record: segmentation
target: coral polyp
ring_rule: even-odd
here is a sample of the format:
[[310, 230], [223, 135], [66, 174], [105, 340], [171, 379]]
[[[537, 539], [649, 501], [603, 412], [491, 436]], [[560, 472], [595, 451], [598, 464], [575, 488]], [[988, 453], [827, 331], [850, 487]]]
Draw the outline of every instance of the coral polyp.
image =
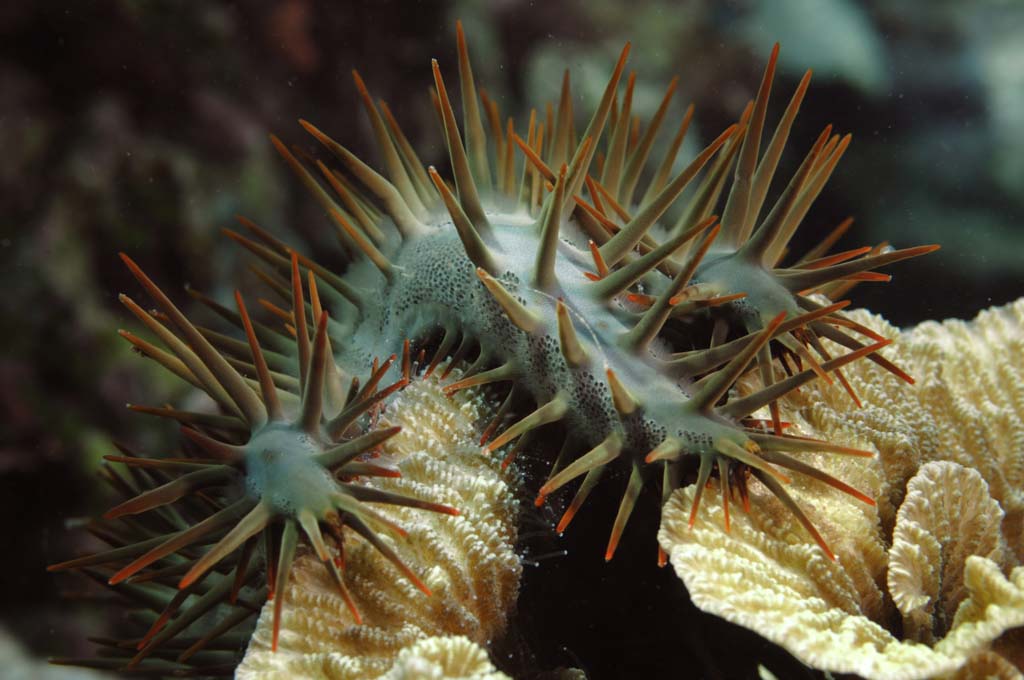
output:
[[[385, 166], [382, 175], [310, 121], [301, 124], [338, 164], [334, 168], [311, 152], [272, 138], [275, 147], [325, 210], [350, 261], [340, 272], [328, 269], [249, 220], [229, 236], [259, 258], [256, 271], [280, 302], [260, 301], [277, 319], [272, 325], [253, 321], [237, 293], [237, 312], [197, 293], [197, 297], [236, 327], [234, 336], [198, 327], [126, 256], [124, 261], [160, 309], [148, 313], [126, 297], [123, 301], [167, 349], [126, 333], [135, 348], [206, 392], [220, 408], [216, 414], [145, 408], [183, 423], [184, 458], [115, 457], [130, 468], [132, 497], [107, 514], [122, 525], [102, 532], [115, 546], [109, 552], [57, 566], [95, 568], [111, 584], [141, 580], [179, 588], [168, 600], [151, 596], [158, 617], [140, 641], [130, 667], [141, 663], [222, 602], [274, 597], [275, 632], [300, 534], [326, 566], [357, 622], [359, 608], [348, 593], [340, 551], [346, 529], [362, 537], [429, 592], [379, 533], [403, 531], [371, 508], [375, 502], [454, 514], [458, 509], [377, 488], [368, 480], [400, 474], [373, 454], [398, 429], [378, 426], [397, 393], [419, 377], [439, 375], [448, 394], [484, 385], [495, 401], [494, 419], [482, 424], [481, 455], [502, 454], [506, 465], [541, 432], [558, 433], [548, 476], [540, 482], [537, 504], [582, 478], [556, 529], [564, 531], [611, 466], [624, 466], [626, 479], [604, 557], [612, 559], [642, 489], [660, 484], [662, 497], [695, 478], [691, 525], [706, 485], [717, 476], [727, 525], [730, 499], [749, 509], [748, 483], [754, 477], [784, 505], [830, 558], [835, 558], [811, 520], [784, 488], [795, 471], [871, 504], [872, 498], [793, 455], [811, 451], [866, 457], [872, 453], [786, 434], [776, 400], [813, 380], [837, 381], [858, 401], [841, 368], [865, 356], [908, 381], [910, 377], [877, 353], [889, 341], [845, 316], [843, 294], [857, 282], [889, 280], [876, 269], [936, 248], [865, 248], [828, 254], [839, 230], [799, 259], [789, 252], [789, 242], [851, 141], [825, 128], [770, 205], [773, 179], [811, 75], [800, 82], [762, 153], [761, 148], [778, 51], [773, 49], [756, 97], [738, 120], [672, 176], [692, 108], [645, 186], [646, 167], [676, 87], [674, 82], [642, 135], [632, 111], [634, 76], [621, 87], [630, 45], [625, 46], [583, 134], [577, 134], [568, 75], [558, 104], [543, 121], [534, 111], [522, 137], [511, 119], [503, 129], [496, 101], [477, 93], [464, 35], [458, 26], [458, 57], [463, 115], [460, 128], [439, 64], [433, 62], [434, 100], [453, 181], [422, 162], [385, 104], [376, 102], [357, 72], [353, 77]], [[201, 634], [180, 663], [253, 613], [244, 606]], [[737, 381], [754, 370], [760, 387], [741, 391]], [[850, 350], [832, 357], [822, 337]], [[265, 569], [266, 588], [254, 577]]]

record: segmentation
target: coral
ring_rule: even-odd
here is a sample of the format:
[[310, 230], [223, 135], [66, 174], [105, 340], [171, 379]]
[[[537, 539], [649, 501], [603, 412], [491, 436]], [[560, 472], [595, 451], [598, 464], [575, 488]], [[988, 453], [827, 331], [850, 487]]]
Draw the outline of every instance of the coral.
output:
[[889, 550], [887, 585], [894, 602], [903, 617], [903, 637], [929, 643], [947, 632], [965, 595], [964, 571], [969, 556], [983, 556], [1004, 570], [1009, 566], [1004, 558], [1003, 538], [1000, 529], [1003, 513], [996, 502], [989, 496], [988, 487], [977, 471], [948, 461], [937, 461], [924, 464], [907, 485], [907, 495], [898, 512], [892, 544]]
[[819, 457], [819, 467], [877, 495], [878, 508], [855, 507], [836, 495], [794, 480], [792, 494], [813, 510], [815, 523], [837, 551], [838, 562], [827, 561], [784, 523], [784, 509], [765, 501], [762, 512], [734, 519], [727, 534], [720, 511], [713, 511], [689, 530], [685, 523], [693, 486], [674, 495], [665, 510], [659, 539], [698, 607], [745, 626], [778, 643], [814, 667], [875, 678], [980, 677], [989, 672], [1017, 678], [1008, 670], [1019, 663], [1019, 628], [1024, 625], [1024, 567], [1019, 566], [1022, 548], [1020, 520], [1024, 427], [1024, 352], [1024, 300], [981, 313], [974, 322], [928, 322], [902, 334], [877, 317], [859, 311], [850, 317], [896, 342], [885, 351], [918, 378], [914, 387], [899, 386], [875, 366], [856, 364], [846, 374], [863, 401], [863, 408], [851, 412], [847, 396], [817, 384], [783, 400], [783, 413], [795, 431], [877, 450], [875, 459]]
[[433, 595], [429, 597], [403, 582], [400, 573], [386, 558], [356, 538], [345, 542], [346, 577], [364, 624], [357, 626], [323, 566], [310, 554], [297, 559], [282, 616], [278, 653], [272, 653], [273, 608], [268, 602], [237, 674], [239, 678], [301, 677], [328, 678], [413, 677], [495, 677], [483, 647], [501, 636], [516, 597], [521, 566], [514, 550], [518, 506], [509, 483], [513, 473], [501, 470], [497, 461], [479, 455], [477, 423], [490, 414], [476, 390], [462, 391], [449, 400], [435, 377], [413, 383], [389, 407], [385, 419], [404, 430], [384, 445], [381, 457], [398, 465], [402, 478], [377, 480], [374, 486], [460, 507], [460, 517], [415, 512], [404, 508], [384, 508], [380, 514], [404, 527], [408, 535], [394, 546], [412, 570], [422, 574]]
[[508, 676], [496, 671], [481, 648], [465, 637], [438, 637], [421, 641], [401, 653], [397, 659], [394, 667], [385, 676], [386, 680], [446, 680], [510, 680]]

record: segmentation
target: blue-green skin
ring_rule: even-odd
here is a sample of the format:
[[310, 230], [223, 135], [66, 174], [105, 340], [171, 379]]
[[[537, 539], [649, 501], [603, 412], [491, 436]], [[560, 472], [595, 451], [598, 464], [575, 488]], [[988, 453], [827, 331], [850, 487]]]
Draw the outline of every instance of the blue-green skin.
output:
[[[580, 246], [586, 241], [572, 220], [562, 224], [555, 266], [557, 288], [545, 291], [532, 285], [541, 227], [526, 214], [488, 213], [492, 235], [488, 244], [499, 271], [497, 278], [542, 321], [541, 327], [529, 334], [514, 324], [480, 280], [447, 214], [439, 216], [420, 233], [403, 238], [387, 219], [381, 226], [390, 237], [385, 253], [396, 270], [390, 282], [369, 260], [354, 261], [345, 273], [345, 281], [371, 302], [361, 315], [351, 314], [334, 335], [344, 339], [334, 357], [343, 374], [364, 378], [373, 359], [401, 352], [405, 339], [421, 340], [444, 330], [465, 333], [479, 341], [485, 355], [484, 368], [509, 363], [516, 369], [516, 381], [540, 406], [560, 395], [569, 400], [564, 422], [579, 456], [616, 431], [622, 438], [622, 457], [635, 461], [645, 473], [655, 466], [642, 465], [643, 458], [670, 435], [682, 443], [684, 457], [721, 457], [716, 441], [728, 440], [744, 448], [752, 444], [740, 425], [707, 409], [696, 409], [691, 398], [689, 377], [678, 375], [658, 355], [657, 341], [641, 351], [628, 350], [620, 341], [640, 317], [618, 299], [604, 300], [583, 273], [593, 269], [592, 255]], [[321, 517], [331, 508], [338, 491], [329, 473], [312, 459], [332, 444], [326, 432], [315, 438], [290, 425], [269, 423], [246, 444], [246, 485], [250, 494], [271, 503], [277, 513], [292, 516], [302, 507]], [[719, 296], [742, 291], [747, 297], [718, 309], [720, 314], [749, 332], [782, 311], [793, 317], [801, 313], [792, 296], [765, 266], [744, 256], [742, 251], [718, 250], [706, 254], [692, 281]], [[590, 361], [576, 369], [568, 365], [560, 349], [555, 309], [559, 297], [566, 305]], [[606, 379], [606, 369], [610, 368], [642, 406], [627, 417], [616, 411]], [[640, 286], [657, 295], [670, 281], [657, 271], [641, 278]], [[397, 363], [383, 383], [399, 379]], [[351, 311], [351, 305], [337, 297], [334, 303]]]
[[275, 515], [295, 517], [302, 511], [310, 512], [319, 519], [323, 519], [334, 509], [339, 492], [337, 483], [331, 472], [315, 461], [313, 457], [325, 451], [326, 434], [316, 437], [285, 421], [268, 423], [254, 433], [245, 447], [245, 488], [250, 496], [269, 505]]
[[745, 297], [729, 304], [727, 314], [737, 318], [748, 333], [763, 328], [765, 322], [783, 311], [791, 318], [804, 312], [796, 303], [792, 295], [759, 260], [748, 256], [742, 251], [713, 251], [706, 255], [694, 276], [694, 283], [706, 285], [720, 294], [743, 292]]
[[[492, 235], [488, 243], [499, 270], [497, 278], [543, 322], [540, 328], [528, 333], [513, 324], [477, 276], [476, 266], [467, 255], [447, 214], [426, 227], [424, 233], [400, 239], [393, 232], [389, 257], [397, 271], [391, 283], [368, 262], [356, 262], [346, 274], [345, 280], [377, 303], [370, 305], [336, 359], [344, 371], [367, 366], [370, 359], [400, 351], [405, 338], [420, 339], [440, 329], [459, 330], [477, 339], [489, 359], [487, 367], [510, 363], [518, 374], [516, 382], [530, 393], [539, 406], [562, 394], [570, 405], [563, 421], [582, 454], [616, 431], [623, 437], [623, 455], [639, 462], [669, 435], [683, 441], [684, 455], [717, 456], [715, 441], [727, 439], [743, 447], [751, 443], [739, 425], [708, 410], [693, 407], [687, 378], [674, 375], [652, 347], [634, 352], [619, 343], [640, 316], [615, 299], [608, 301], [599, 296], [583, 272], [594, 270], [590, 253], [579, 247], [586, 242], [573, 221], [563, 222], [555, 265], [557, 287], [543, 292], [532, 285], [541, 228], [527, 215], [488, 213]], [[694, 280], [711, 285], [718, 294], [747, 291], [747, 300], [726, 310], [752, 330], [761, 327], [760, 319], [780, 308], [799, 314], [791, 295], [765, 269], [727, 253], [718, 253], [702, 266]], [[590, 361], [577, 369], [569, 366], [560, 350], [555, 307], [558, 297], [566, 304]], [[612, 368], [628, 391], [640, 401], [642, 407], [626, 417], [616, 412], [605, 377], [606, 368]], [[641, 279], [646, 291], [663, 291], [670, 280], [656, 271]], [[755, 285], [759, 293], [751, 301], [750, 292]]]

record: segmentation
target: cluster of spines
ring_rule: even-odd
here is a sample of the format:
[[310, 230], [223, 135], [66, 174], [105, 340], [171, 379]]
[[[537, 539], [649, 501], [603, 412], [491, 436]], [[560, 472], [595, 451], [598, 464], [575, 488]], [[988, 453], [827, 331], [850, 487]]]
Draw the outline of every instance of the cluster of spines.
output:
[[[695, 380], [692, 408], [750, 424], [753, 411], [768, 406], [776, 449], [792, 440], [791, 451], [807, 448], [784, 434], [776, 400], [811, 379], [835, 374], [856, 404], [860, 401], [839, 369], [864, 355], [909, 382], [906, 373], [876, 353], [887, 341], [838, 313], [848, 302], [822, 305], [808, 297], [812, 291], [837, 297], [859, 281], [889, 280], [874, 268], [934, 250], [934, 245], [908, 249], [862, 248], [831, 255], [824, 254], [849, 226], [848, 219], [796, 264], [781, 268], [789, 240], [832, 173], [851, 140], [825, 128], [770, 211], [757, 223], [794, 119], [809, 85], [810, 71], [801, 79], [763, 155], [759, 150], [779, 47], [774, 48], [757, 94], [738, 122], [724, 131], [675, 177], [669, 177], [694, 112], [691, 105], [643, 197], [633, 204], [639, 177], [676, 88], [674, 79], [642, 137], [638, 118], [631, 114], [632, 73], [620, 108], [616, 96], [630, 47], [623, 48], [602, 98], [581, 138], [574, 130], [568, 72], [563, 80], [559, 109], [548, 106], [545, 122], [532, 111], [526, 140], [517, 135], [511, 118], [503, 131], [495, 102], [476, 90], [461, 24], [457, 28], [465, 140], [459, 128], [438, 63], [433, 61], [433, 98], [455, 180], [451, 188], [433, 167], [423, 166], [384, 102], [375, 103], [357, 72], [353, 75], [386, 165], [386, 179], [310, 123], [301, 122], [373, 195], [366, 197], [340, 173], [313, 161], [349, 211], [341, 208], [297, 157], [309, 155], [274, 138], [276, 147], [338, 225], [341, 240], [368, 258], [390, 280], [392, 265], [372, 242], [385, 243], [372, 218], [359, 218], [353, 206], [391, 217], [403, 239], [417, 237], [440, 205], [445, 209], [480, 279], [513, 324], [529, 334], [541, 327], [541, 319], [498, 279], [500, 257], [489, 248], [492, 232], [484, 207], [485, 197], [510, 210], [524, 210], [537, 217], [538, 249], [530, 286], [558, 293], [554, 269], [560, 225], [571, 216], [589, 238], [596, 273], [588, 273], [594, 296], [608, 301], [625, 298], [638, 309], [635, 325], [619, 342], [632, 352], [643, 354], [669, 321], [742, 300], [746, 292], [720, 292], [692, 280], [715, 241], [737, 258], [769, 271], [804, 311], [764, 327], [767, 317], [736, 338], [725, 315], [716, 317], [708, 348], [673, 354], [662, 361], [666, 374]], [[564, 530], [608, 464], [622, 454], [621, 436], [614, 433], [564, 469], [560, 455], [537, 501], [578, 476], [587, 476], [558, 526]], [[491, 452], [540, 427], [561, 420], [570, 406], [559, 394], [491, 439], [495, 428], [488, 426], [483, 442]], [[461, 379], [448, 390], [521, 379], [513, 364], [490, 365], [483, 351]], [[744, 472], [771, 476], [750, 464], [751, 457], [733, 448], [717, 458], [725, 490], [734, 478], [745, 506]], [[576, 369], [588, 362], [565, 305], [557, 303], [558, 336], [567, 365]], [[710, 168], [662, 242], [657, 241], [651, 230], [708, 163]], [[715, 405], [754, 360], [765, 387], [757, 394]], [[612, 555], [640, 487], [636, 460], [609, 540], [608, 557]], [[642, 406], [607, 368], [605, 376], [617, 410], [626, 417]], [[677, 460], [686, 454], [681, 442], [671, 437], [645, 457], [648, 462]], [[777, 475], [765, 484], [793, 511], [828, 554], [832, 554], [808, 520], [776, 483]], [[638, 292], [633, 287], [658, 271], [669, 284], [657, 295]], [[721, 219], [709, 213], [720, 200], [731, 168], [734, 174]], [[853, 351], [834, 359], [819, 338], [831, 339]], [[775, 354], [789, 377], [776, 382], [769, 340], [777, 340]], [[453, 350], [454, 335], [446, 333], [430, 367]], [[496, 172], [492, 174], [481, 104], [490, 123]], [[525, 156], [520, 181], [516, 183], [513, 142]], [[714, 462], [702, 456], [697, 476], [706, 482]], [[610, 120], [611, 130], [604, 154], [598, 152], [598, 142]], [[785, 467], [781, 453], [763, 454], [760, 446], [755, 453]], [[468, 346], [465, 336], [451, 358], [461, 360]], [[848, 487], [817, 472], [812, 475], [846, 491]], [[842, 330], [843, 326], [869, 337], [867, 344]], [[851, 451], [819, 441], [817, 450]], [[667, 464], [663, 479], [677, 478]], [[514, 389], [499, 409], [504, 416]], [[519, 445], [509, 452], [505, 464], [513, 459]], [[266, 261], [268, 254], [247, 246]], [[352, 295], [357, 310], [365, 304]]]
[[[180, 458], [145, 458], [125, 450], [106, 459], [126, 466], [128, 477], [107, 466], [104, 473], [126, 500], [103, 515], [108, 522], [89, 525], [94, 534], [112, 546], [111, 550], [50, 566], [51, 571], [77, 570], [108, 585], [153, 613], [144, 618], [148, 630], [138, 639], [97, 640], [107, 651], [102, 658], [57, 661], [155, 675], [223, 674], [233, 669], [240, 644], [230, 633], [259, 611], [261, 598], [274, 599], [273, 645], [276, 649], [286, 584], [301, 534], [326, 566], [357, 624], [362, 619], [342, 577], [345, 527], [372, 544], [426, 595], [431, 592], [378, 533], [383, 530], [402, 537], [404, 530], [371, 508], [367, 503], [402, 505], [455, 515], [453, 508], [367, 486], [359, 478], [399, 476], [398, 470], [372, 462], [374, 451], [401, 428], [367, 429], [382, 401], [409, 383], [414, 369], [406, 342], [400, 380], [384, 388], [379, 386], [397, 357], [374, 363], [364, 386], [354, 377], [346, 395], [341, 389], [341, 375], [331, 357], [327, 312], [322, 308], [313, 268], [306, 271], [310, 301], [306, 302], [297, 253], [287, 262], [291, 272], [289, 312], [261, 300], [287, 317], [283, 332], [252, 321], [240, 293], [235, 293], [237, 313], [217, 306], [245, 332], [245, 343], [193, 325], [128, 256], [121, 257], [160, 309], [148, 312], [124, 294], [120, 300], [162, 343], [166, 350], [131, 333], [121, 331], [134, 348], [208, 394], [220, 406], [220, 414], [137, 406], [132, 409], [177, 420], [189, 444]], [[246, 445], [267, 428], [280, 427], [324, 444], [312, 460], [336, 479], [329, 509], [301, 507], [285, 514], [269, 500], [245, 493]], [[282, 349], [292, 344], [292, 357], [264, 349], [258, 335], [277, 337], [272, 342]], [[188, 637], [197, 621], [217, 610], [219, 620]], [[267, 274], [276, 284], [283, 271]], [[263, 587], [257, 581], [262, 570], [267, 576]], [[307, 315], [316, 321], [308, 328]]]
[[[588, 236], [597, 274], [592, 275], [594, 295], [609, 300], [623, 296], [641, 308], [635, 325], [619, 342], [633, 352], [644, 353], [669, 320], [740, 300], [745, 292], [721, 294], [690, 283], [717, 236], [734, 257], [767, 269], [805, 311], [787, 318], [785, 313], [747, 328], [747, 335], [730, 339], [726, 317], [717, 318], [708, 349], [670, 355], [665, 362], [665, 371], [677, 377], [696, 378], [692, 408], [753, 424], [749, 414], [768, 405], [773, 435], [750, 430], [751, 451], [725, 441], [718, 457], [702, 456], [696, 477], [702, 488], [716, 462], [727, 504], [734, 480], [746, 506], [745, 471], [759, 478], [790, 509], [831, 557], [832, 553], [804, 514], [777, 482], [785, 478], [772, 465], [797, 470], [870, 503], [870, 499], [841, 482], [786, 455], [783, 451], [816, 450], [861, 455], [866, 452], [785, 436], [776, 400], [817, 376], [829, 381], [833, 372], [856, 404], [860, 402], [840, 367], [866, 355], [909, 382], [909, 376], [876, 353], [887, 341], [839, 314], [847, 302], [819, 305], [807, 297], [813, 291], [839, 296], [857, 282], [889, 280], [874, 268], [932, 251], [934, 245], [897, 251], [866, 248], [824, 255], [850, 223], [846, 222], [792, 267], [781, 267], [788, 243], [849, 145], [850, 136], [833, 135], [829, 125], [821, 134], [770, 211], [757, 223], [791, 126], [809, 84], [810, 71], [802, 78], [763, 155], [759, 151], [778, 52], [774, 48], [757, 94], [740, 119], [703, 150], [691, 164], [669, 181], [674, 159], [693, 115], [691, 107], [649, 187], [630, 216], [636, 183], [677, 84], [674, 80], [641, 139], [638, 119], [631, 117], [632, 74], [620, 108], [615, 97], [629, 49], [626, 45], [582, 140], [574, 142], [567, 74], [557, 115], [548, 107], [547, 125], [557, 129], [544, 146], [544, 127], [532, 112], [527, 139], [514, 135], [525, 160], [521, 191], [506, 194], [521, 199], [518, 207], [537, 214], [538, 251], [530, 286], [557, 293], [554, 264], [559, 225], [572, 214]], [[433, 68], [437, 92], [435, 99], [456, 180], [456, 193], [449, 190], [432, 167], [429, 171], [480, 279], [513, 324], [530, 334], [542, 326], [541, 319], [498, 280], [494, 256], [486, 247], [488, 223], [481, 207], [477, 183], [489, 188], [489, 168], [483, 148], [483, 129], [463, 35], [459, 26], [459, 60], [467, 141], [464, 146], [436, 61]], [[537, 501], [578, 476], [587, 476], [557, 528], [564, 529], [605, 468], [622, 453], [621, 434], [615, 432], [564, 468], [557, 461]], [[486, 446], [491, 452], [540, 427], [562, 419], [570, 406], [558, 395], [507, 428]], [[663, 242], [657, 243], [650, 230], [717, 153], [718, 157]], [[566, 363], [575, 369], [588, 362], [564, 302], [557, 302], [558, 337]], [[642, 483], [636, 460], [609, 541], [607, 558], [613, 554]], [[522, 378], [510, 362], [476, 372], [472, 370], [448, 390]], [[761, 392], [717, 406], [726, 392], [754, 360], [765, 386]], [[643, 405], [607, 368], [607, 383], [617, 412], [627, 417]], [[670, 284], [656, 296], [632, 292], [633, 285], [656, 270], [668, 275]], [[681, 441], [670, 437], [646, 457], [647, 462], [677, 460], [686, 452]], [[511, 176], [499, 126], [493, 125], [499, 175]], [[596, 177], [588, 174], [607, 118], [612, 119], [605, 155], [597, 154]], [[528, 189], [529, 174], [544, 181], [549, 196], [539, 206]], [[735, 167], [721, 222], [710, 213], [723, 193], [729, 169]], [[776, 381], [769, 341], [775, 339], [787, 379]], [[853, 351], [835, 359], [821, 343], [822, 335]], [[864, 343], [836, 327], [849, 327], [869, 337], [870, 343]], [[585, 185], [591, 202], [579, 195]]]
[[[717, 467], [726, 514], [734, 489], [747, 506], [746, 477], [753, 474], [789, 508], [830, 556], [832, 552], [780, 483], [787, 480], [779, 467], [801, 472], [870, 503], [871, 499], [785, 452], [820, 450], [863, 456], [866, 452], [786, 435], [775, 402], [812, 378], [835, 374], [856, 402], [858, 398], [838, 369], [864, 355], [909, 382], [909, 376], [876, 353], [887, 341], [839, 313], [846, 303], [821, 304], [808, 296], [813, 291], [837, 298], [859, 281], [888, 280], [874, 268], [932, 250], [929, 246], [895, 252], [879, 246], [826, 255], [850, 223], [845, 221], [797, 263], [782, 268], [789, 241], [850, 143], [826, 128], [762, 222], [757, 220], [811, 74], [803, 77], [763, 154], [759, 150], [777, 54], [774, 49], [758, 92], [739, 120], [708, 145], [680, 174], [669, 177], [694, 112], [690, 106], [648, 186], [637, 200], [637, 185], [678, 84], [674, 79], [644, 132], [632, 110], [633, 74], [619, 106], [617, 94], [630, 46], [624, 48], [599, 104], [582, 136], [575, 131], [568, 72], [557, 108], [548, 104], [543, 121], [532, 111], [525, 140], [509, 118], [504, 127], [495, 101], [476, 89], [461, 25], [457, 26], [464, 141], [437, 62], [433, 63], [435, 108], [446, 142], [455, 186], [422, 163], [385, 103], [374, 102], [358, 73], [352, 73], [386, 167], [386, 178], [305, 120], [301, 125], [340, 160], [347, 175], [274, 137], [272, 143], [328, 213], [346, 250], [368, 259], [389, 282], [396, 272], [385, 253], [390, 238], [380, 221], [388, 216], [403, 240], [423, 235], [438, 210], [445, 209], [480, 279], [513, 324], [529, 334], [540, 326], [537, 316], [502, 283], [484, 200], [536, 217], [539, 245], [530, 286], [557, 293], [554, 269], [560, 226], [571, 216], [589, 239], [595, 271], [587, 274], [597, 298], [626, 300], [636, 311], [636, 322], [620, 344], [636, 354], [643, 354], [670, 321], [739, 301], [746, 292], [714, 290], [694, 279], [713, 244], [768, 271], [790, 292], [803, 314], [773, 314], [737, 337], [725, 314], [715, 317], [708, 348], [661, 357], [667, 374], [694, 380], [690, 405], [695, 412], [723, 416], [745, 426], [748, 448], [725, 442], [714, 456], [700, 456], [692, 522], [704, 487]], [[347, 390], [329, 352], [372, 303], [342, 278], [296, 252], [251, 221], [241, 220], [254, 239], [234, 232], [227, 234], [265, 263], [254, 271], [292, 310], [263, 299], [260, 305], [286, 321], [286, 333], [250, 320], [239, 295], [237, 313], [192, 290], [193, 295], [244, 331], [248, 342], [191, 325], [134, 264], [128, 265], [164, 310], [150, 315], [125, 297], [125, 304], [166, 344], [168, 352], [129, 333], [122, 333], [142, 352], [211, 395], [223, 413], [207, 414], [144, 406], [135, 409], [180, 420], [187, 437], [212, 459], [151, 460], [122, 455], [133, 475], [188, 471], [183, 482], [135, 484], [138, 497], [124, 506], [133, 512], [174, 513], [170, 500], [216, 503], [201, 490], [220, 468], [239, 474], [239, 447], [249, 433], [284, 416], [279, 394], [301, 411], [293, 426], [326, 429], [336, 440], [409, 380], [412, 363], [406, 341], [402, 379], [385, 389], [376, 389], [396, 358], [374, 365], [365, 387], [354, 376]], [[267, 510], [255, 507], [203, 557], [177, 534], [196, 539], [231, 525], [217, 506], [200, 535], [185, 530], [135, 543], [109, 534], [114, 550], [54, 568], [107, 566], [131, 558], [116, 580], [157, 582], [185, 572], [181, 593], [200, 592], [203, 574], [241, 547], [233, 578], [226, 575], [167, 625], [189, 595], [175, 594], [142, 641], [135, 665], [223, 600], [235, 603], [253, 575], [246, 567], [262, 531], [268, 557], [269, 594], [278, 593], [275, 618], [279, 618], [282, 588], [301, 527], [318, 555], [337, 574], [318, 526], [341, 527], [332, 517], [286, 517], [280, 542], [269, 537]], [[615, 432], [572, 462], [566, 442], [537, 501], [583, 475], [584, 479], [557, 528], [566, 528], [609, 464], [622, 455], [621, 435]], [[497, 433], [517, 395], [514, 384], [480, 439], [490, 452], [518, 440], [504, 461], [507, 465], [530, 433], [567, 415], [568, 403], [559, 395]], [[639, 462], [663, 462], [664, 495], [678, 486], [684, 445], [671, 436], [640, 460], [635, 458], [605, 556], [612, 556], [643, 483]], [[331, 461], [346, 476], [391, 473], [358, 457], [394, 433], [386, 430], [355, 437]], [[563, 301], [556, 302], [558, 339], [567, 366], [594, 368]], [[460, 379], [447, 390], [519, 379], [513, 365], [491, 366], [484, 351]], [[471, 340], [446, 331], [429, 363], [421, 351], [418, 363], [429, 375], [448, 357], [448, 371], [466, 357]], [[625, 418], [643, 408], [643, 395], [631, 394], [611, 367], [604, 371], [615, 409]], [[357, 525], [360, 501], [405, 502], [354, 484], [348, 524], [384, 551], [365, 521]], [[660, 243], [651, 230], [707, 165], [703, 178]], [[722, 399], [754, 361], [764, 382], [763, 390], [742, 398]], [[326, 282], [339, 321], [329, 320], [320, 303], [315, 279]], [[662, 290], [638, 290], [634, 284], [661, 272]], [[819, 339], [824, 337], [852, 350], [834, 359]], [[730, 169], [734, 172], [721, 219], [711, 214], [724, 192]], [[750, 414], [766, 405], [771, 409], [770, 432]], [[310, 302], [303, 300], [300, 266], [307, 268]], [[324, 398], [337, 415], [327, 424], [321, 422]], [[139, 571], [161, 559], [177, 562], [151, 572]], [[775, 357], [789, 376], [775, 381]], [[252, 611], [225, 619], [240, 624]], [[603, 151], [598, 150], [605, 127], [610, 129]], [[517, 173], [515, 149], [525, 157]], [[316, 326], [310, 341], [307, 312]], [[846, 330], [868, 337], [869, 345]], [[200, 652], [194, 644], [183, 657]]]

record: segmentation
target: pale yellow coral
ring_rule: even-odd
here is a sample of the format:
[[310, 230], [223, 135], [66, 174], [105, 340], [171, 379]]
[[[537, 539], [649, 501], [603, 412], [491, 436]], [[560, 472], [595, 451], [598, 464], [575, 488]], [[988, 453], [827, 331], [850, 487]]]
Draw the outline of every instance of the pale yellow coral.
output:
[[486, 651], [474, 642], [462, 636], [436, 637], [419, 641], [399, 654], [392, 668], [383, 678], [388, 680], [510, 680], [508, 676], [497, 671], [489, 659]]
[[965, 594], [964, 570], [968, 556], [983, 556], [1000, 565], [1004, 564], [1004, 547], [999, 528], [1004, 513], [989, 495], [987, 485], [977, 471], [948, 461], [935, 461], [925, 464], [908, 484], [907, 496], [898, 513], [892, 546], [889, 552], [888, 589], [903, 618], [904, 637], [930, 643], [947, 631]]
[[790, 490], [838, 555], [838, 563], [829, 561], [772, 496], [756, 485], [752, 489], [754, 514], [733, 519], [732, 534], [725, 534], [716, 489], [707, 488], [700, 518], [692, 530], [686, 526], [694, 488], [677, 491], [666, 508], [659, 538], [697, 606], [752, 629], [778, 643], [812, 666], [874, 678], [981, 677], [1021, 677], [1010, 661], [1022, 663], [1020, 626], [1024, 625], [1024, 567], [1016, 567], [1024, 553], [1024, 300], [982, 313], [974, 322], [930, 322], [903, 333], [863, 311], [853, 314], [858, 321], [897, 341], [883, 352], [917, 378], [916, 386], [906, 385], [866, 360], [843, 370], [865, 405], [857, 410], [842, 389], [816, 384], [785, 401], [785, 416], [799, 433], [878, 451], [874, 460], [819, 454], [807, 460], [878, 499], [878, 508], [866, 506], [829, 487], [796, 476]]
[[511, 486], [512, 476], [501, 471], [495, 460], [481, 454], [476, 425], [489, 414], [480, 397], [469, 389], [447, 398], [436, 380], [421, 380], [406, 389], [383, 416], [404, 430], [386, 443], [384, 456], [398, 465], [403, 477], [375, 482], [379, 487], [456, 507], [462, 515], [455, 517], [394, 506], [379, 506], [378, 511], [400, 525], [409, 533], [391, 544], [433, 592], [429, 597], [415, 588], [381, 553], [356, 536], [346, 539], [346, 579], [365, 622], [356, 626], [323, 566], [311, 554], [298, 558], [289, 585], [278, 652], [270, 651], [271, 621], [270, 605], [265, 607], [238, 673], [239, 678], [315, 678], [346, 679], [386, 677], [391, 678], [498, 678], [483, 649], [503, 631], [517, 595], [521, 566], [514, 549], [518, 508]]

